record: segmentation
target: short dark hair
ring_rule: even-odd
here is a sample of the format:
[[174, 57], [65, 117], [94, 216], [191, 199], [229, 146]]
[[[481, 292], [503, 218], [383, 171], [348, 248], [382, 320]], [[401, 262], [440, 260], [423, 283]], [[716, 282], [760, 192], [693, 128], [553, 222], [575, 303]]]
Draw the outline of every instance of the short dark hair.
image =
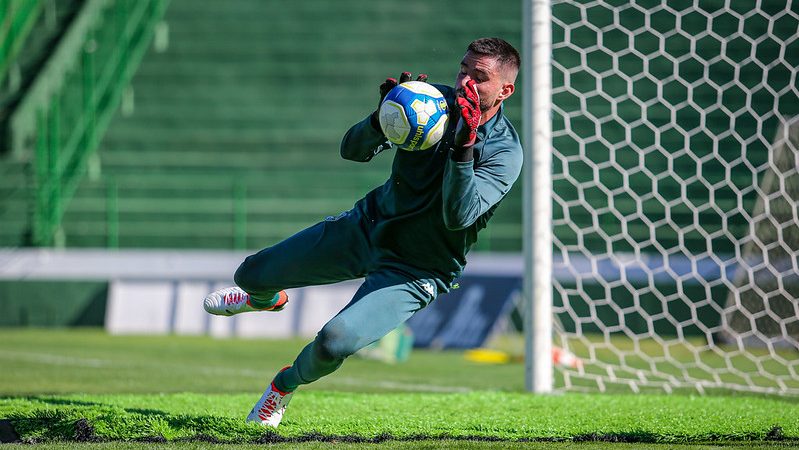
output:
[[468, 47], [468, 51], [479, 54], [495, 56], [497, 60], [503, 67], [512, 69], [517, 74], [520, 67], [521, 59], [517, 50], [509, 43], [501, 38], [493, 37], [482, 38], [472, 41]]

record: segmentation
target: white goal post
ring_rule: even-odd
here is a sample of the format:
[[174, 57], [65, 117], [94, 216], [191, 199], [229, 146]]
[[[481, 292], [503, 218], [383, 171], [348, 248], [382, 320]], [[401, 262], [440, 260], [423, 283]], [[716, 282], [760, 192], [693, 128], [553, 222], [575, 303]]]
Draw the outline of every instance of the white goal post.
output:
[[[698, 391], [727, 390], [799, 396], [799, 2], [792, 0], [523, 0], [523, 137], [525, 148], [524, 213], [526, 376], [529, 391]], [[553, 364], [553, 348], [574, 356], [569, 365]]]
[[549, 0], [523, 0], [522, 90], [525, 94], [523, 101], [524, 170], [523, 175], [523, 230], [527, 230], [523, 236], [523, 248], [525, 267], [524, 290], [524, 326], [526, 333], [525, 357], [527, 390], [539, 393], [551, 392], [553, 384], [553, 368], [550, 356], [552, 349], [552, 285], [551, 281], [552, 261], [551, 188], [551, 123], [550, 119], [551, 103], [551, 21]]

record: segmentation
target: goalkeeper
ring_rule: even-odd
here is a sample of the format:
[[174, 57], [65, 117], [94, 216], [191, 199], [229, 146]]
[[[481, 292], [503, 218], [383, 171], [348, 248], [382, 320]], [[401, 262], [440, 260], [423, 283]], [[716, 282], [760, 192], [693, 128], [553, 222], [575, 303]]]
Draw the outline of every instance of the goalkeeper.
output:
[[[435, 85], [446, 96], [451, 113], [448, 129], [441, 141], [426, 151], [395, 151], [392, 171], [386, 183], [368, 193], [348, 211], [325, 220], [245, 259], [235, 274], [236, 287], [222, 289], [208, 295], [203, 302], [207, 312], [218, 315], [231, 315], [246, 312], [283, 310], [288, 300], [283, 289], [328, 284], [359, 278], [366, 278], [348, 305], [329, 321], [289, 366], [277, 374], [246, 419], [276, 428], [295, 389], [335, 371], [347, 357], [387, 334], [450, 288], [465, 266], [467, 252], [517, 178], [522, 167], [522, 151], [518, 135], [503, 113], [503, 101], [513, 94], [520, 63], [519, 53], [507, 42], [498, 38], [482, 38], [471, 42], [461, 62], [454, 87]], [[374, 112], [346, 132], [341, 144], [342, 158], [366, 163], [378, 153], [390, 147]], [[389, 77], [380, 87], [381, 100], [398, 81]], [[411, 74], [404, 72], [398, 82], [411, 80]], [[416, 80], [427, 81], [424, 74]]]

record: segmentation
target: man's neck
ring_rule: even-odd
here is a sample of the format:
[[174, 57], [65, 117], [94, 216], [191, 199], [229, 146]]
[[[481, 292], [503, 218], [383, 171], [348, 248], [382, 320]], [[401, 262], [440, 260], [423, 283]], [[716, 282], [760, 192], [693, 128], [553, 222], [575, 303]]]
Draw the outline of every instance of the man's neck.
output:
[[498, 105], [482, 113], [481, 116], [480, 125], [482, 125], [486, 123], [490, 120], [499, 112], [501, 105]]

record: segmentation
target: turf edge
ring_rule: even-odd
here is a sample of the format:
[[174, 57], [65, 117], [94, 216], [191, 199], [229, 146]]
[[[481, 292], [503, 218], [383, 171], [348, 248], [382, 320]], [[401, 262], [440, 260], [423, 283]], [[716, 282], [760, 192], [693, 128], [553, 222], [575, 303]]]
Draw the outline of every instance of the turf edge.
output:
[[[260, 437], [248, 440], [222, 440], [210, 435], [201, 434], [169, 440], [159, 435], [141, 437], [130, 440], [134, 442], [161, 443], [174, 442], [200, 442], [216, 444], [235, 443], [270, 444], [316, 442], [343, 443], [380, 443], [388, 441], [414, 441], [437, 440], [507, 442], [582, 442], [634, 443], [664, 443], [663, 437], [655, 433], [641, 432], [600, 434], [592, 433], [576, 435], [570, 438], [557, 438], [551, 437], [508, 439], [490, 436], [438, 435], [429, 435], [421, 434], [398, 437], [386, 432], [373, 437], [366, 437], [355, 435], [340, 435], [311, 432], [296, 436], [283, 436], [272, 430], [267, 430]], [[98, 442], [112, 442], [116, 440], [98, 436], [88, 418], [81, 418], [73, 422], [72, 435], [60, 435], [57, 439], [47, 438], [28, 438], [20, 439], [13, 426], [13, 420], [4, 419], [0, 420], [0, 443], [12, 443], [35, 444], [54, 441], [87, 443]], [[799, 438], [786, 438], [781, 427], [775, 426], [764, 436], [754, 433], [733, 435], [713, 434], [687, 440], [692, 443], [779, 442], [794, 444], [799, 443]]]

